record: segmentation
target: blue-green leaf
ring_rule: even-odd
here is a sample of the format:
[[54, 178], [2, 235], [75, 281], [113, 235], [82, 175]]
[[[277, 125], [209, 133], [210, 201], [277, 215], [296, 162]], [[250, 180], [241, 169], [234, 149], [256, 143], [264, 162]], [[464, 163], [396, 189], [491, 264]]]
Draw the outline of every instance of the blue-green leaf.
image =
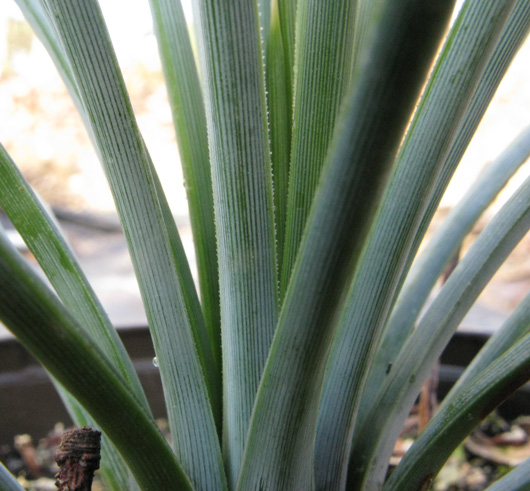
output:
[[288, 195], [283, 263], [281, 270], [281, 291], [282, 297], [288, 284], [320, 174], [341, 106], [351, 75], [353, 63], [353, 36], [357, 1], [323, 2], [316, 0], [298, 0], [297, 17], [297, 33], [295, 51], [294, 101]]
[[223, 363], [223, 447], [230, 486], [234, 486], [237, 478], [253, 404], [277, 320], [277, 283], [272, 178], [267, 124], [265, 82], [258, 10], [256, 1], [199, 0], [194, 3], [198, 27], [200, 69], [207, 120], [218, 245]]
[[220, 386], [221, 358], [219, 288], [214, 212], [205, 114], [199, 79], [185, 20], [180, 1], [158, 0], [150, 0], [154, 23], [179, 149], [180, 160], [183, 172], [196, 254], [201, 303], [208, 331], [211, 348], [215, 360]]
[[[394, 443], [420, 389], [423, 382], [463, 318], [482, 290], [509, 254], [530, 228], [530, 180], [528, 178], [489, 224], [451, 275], [432, 304], [408, 338], [386, 377], [374, 401], [373, 407], [378, 409], [367, 414], [357, 435], [351, 458], [359, 468], [366, 467], [366, 486], [382, 485]], [[379, 429], [374, 436], [374, 428]]]
[[23, 487], [18, 483], [13, 475], [6, 469], [4, 465], [0, 461], [0, 488], [3, 491], [24, 491]]
[[163, 436], [158, 429], [152, 416], [148, 413], [123, 377], [112, 365], [105, 354], [95, 345], [61, 303], [14, 248], [0, 229], [0, 318], [5, 325], [54, 378], [60, 382], [90, 413], [105, 433], [113, 442], [133, 472], [140, 486], [147, 490], [171, 489], [176, 486], [182, 489], [192, 489], [189, 481]]
[[174, 436], [173, 445], [179, 459], [195, 486], [222, 488], [225, 481], [224, 472], [212, 407], [217, 401], [214, 363], [204, 321], [180, 240], [157, 176], [139, 132], [101, 13], [95, 1], [46, 0], [46, 4], [74, 77], [102, 164], [107, 175], [128, 243], [149, 322], [164, 387], [170, 427]]
[[278, 326], [256, 402], [238, 489], [256, 489], [264, 486], [272, 489], [311, 488], [313, 479], [313, 450], [317, 411], [324, 365], [333, 332], [333, 320], [357, 259], [394, 157], [452, 7], [448, 1], [433, 16], [430, 8], [424, 9], [424, 1], [407, 0], [388, 3], [372, 49], [372, 56], [359, 77], [359, 83], [350, 92], [328, 156], [281, 313]]

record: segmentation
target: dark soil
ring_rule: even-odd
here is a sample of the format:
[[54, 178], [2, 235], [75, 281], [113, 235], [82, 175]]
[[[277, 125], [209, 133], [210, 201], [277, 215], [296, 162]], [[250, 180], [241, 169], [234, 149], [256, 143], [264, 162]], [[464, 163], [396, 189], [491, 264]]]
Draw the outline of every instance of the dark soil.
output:
[[[486, 489], [493, 483], [525, 460], [530, 458], [530, 416], [521, 416], [513, 421], [507, 421], [494, 412], [481, 424], [479, 428], [456, 449], [429, 489], [436, 491], [481, 491]], [[396, 445], [391, 463], [396, 466], [406, 451], [413, 443], [418, 433], [418, 414], [411, 414]]]
[[[455, 451], [430, 488], [434, 491], [482, 491], [517, 465], [530, 457], [530, 416], [522, 416], [511, 422], [506, 421], [497, 414], [493, 414]], [[35, 443], [29, 435], [18, 435], [12, 445], [0, 447], [0, 460], [18, 479], [21, 485], [26, 489], [34, 491], [43, 491], [56, 490], [55, 478], [58, 468], [54, 460], [54, 454], [60, 442], [64, 427], [60, 422], [46, 437]], [[412, 444], [418, 432], [418, 415], [413, 413], [408, 419], [401, 436], [396, 445], [391, 463], [396, 466], [404, 453]], [[97, 472], [92, 491], [105, 491]]]

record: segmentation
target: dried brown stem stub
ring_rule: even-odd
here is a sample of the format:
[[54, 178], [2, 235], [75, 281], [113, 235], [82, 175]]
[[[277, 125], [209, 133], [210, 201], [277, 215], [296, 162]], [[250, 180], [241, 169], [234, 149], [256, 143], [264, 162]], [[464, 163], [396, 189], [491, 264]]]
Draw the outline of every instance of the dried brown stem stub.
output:
[[101, 432], [87, 427], [68, 429], [63, 435], [61, 443], [55, 454], [55, 459], [60, 469], [56, 476], [56, 485], [59, 491], [91, 491], [92, 483], [95, 470], [99, 469], [101, 441]]

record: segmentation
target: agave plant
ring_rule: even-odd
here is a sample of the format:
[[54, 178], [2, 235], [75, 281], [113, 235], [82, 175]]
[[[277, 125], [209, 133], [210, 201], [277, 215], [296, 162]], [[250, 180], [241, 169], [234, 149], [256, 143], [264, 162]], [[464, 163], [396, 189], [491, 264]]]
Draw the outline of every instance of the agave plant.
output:
[[[97, 0], [15, 0], [52, 57], [79, 110], [107, 176], [126, 237], [142, 295], [162, 379], [172, 441], [170, 447], [157, 428], [129, 357], [64, 239], [5, 150], [0, 151], [0, 203], [47, 275], [54, 292], [38, 278], [2, 234], [0, 241], [0, 318], [49, 372], [77, 424], [99, 427], [104, 433], [102, 471], [108, 489], [228, 489], [251, 490], [321, 489], [404, 490], [425, 489], [453, 450], [492, 409], [530, 378], [530, 301], [528, 297], [482, 351], [440, 407], [439, 412], [388, 479], [386, 475], [391, 451], [424, 380], [462, 319], [499, 266], [530, 227], [530, 180], [525, 181], [481, 234], [422, 316], [429, 292], [474, 223], [530, 153], [529, 129], [484, 173], [418, 258], [417, 252], [442, 195], [496, 89], [530, 27], [529, 0], [465, 0], [451, 26], [454, 0], [195, 0], [197, 61], [179, 0], [149, 0], [183, 167], [197, 258], [199, 286], [196, 290], [176, 227], [148, 151], [139, 131]], [[530, 486], [529, 464], [505, 478], [502, 490]], [[5, 489], [20, 489], [3, 468], [0, 474]]]

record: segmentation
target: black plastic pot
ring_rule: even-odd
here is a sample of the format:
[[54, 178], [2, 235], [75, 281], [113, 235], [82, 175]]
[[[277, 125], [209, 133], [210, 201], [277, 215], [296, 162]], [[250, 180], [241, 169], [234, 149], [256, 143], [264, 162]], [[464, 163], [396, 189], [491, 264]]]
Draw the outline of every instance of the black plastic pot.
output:
[[[47, 434], [57, 422], [62, 422], [67, 426], [73, 424], [46, 372], [28, 352], [15, 339], [0, 340], [0, 445], [11, 444], [15, 435], [27, 433], [37, 440]], [[132, 359], [151, 406], [155, 418], [164, 417], [166, 413], [158, 368], [153, 365], [154, 352], [148, 328], [119, 329], [119, 333]]]
[[[12, 444], [14, 435], [27, 433], [38, 439], [45, 436], [58, 421], [70, 426], [71, 421], [46, 373], [16, 340], [10, 339], [0, 342], [0, 445]], [[118, 330], [138, 372], [156, 418], [165, 416], [165, 410], [162, 389], [158, 370], [153, 364], [154, 353], [149, 333], [147, 328], [132, 328]], [[459, 333], [455, 335], [443, 354], [440, 372], [439, 396], [443, 397], [461, 374], [465, 367], [475, 355], [487, 339], [487, 334]], [[499, 408], [502, 415], [509, 419], [522, 414], [530, 414], [530, 385], [526, 385], [509, 399]]]

